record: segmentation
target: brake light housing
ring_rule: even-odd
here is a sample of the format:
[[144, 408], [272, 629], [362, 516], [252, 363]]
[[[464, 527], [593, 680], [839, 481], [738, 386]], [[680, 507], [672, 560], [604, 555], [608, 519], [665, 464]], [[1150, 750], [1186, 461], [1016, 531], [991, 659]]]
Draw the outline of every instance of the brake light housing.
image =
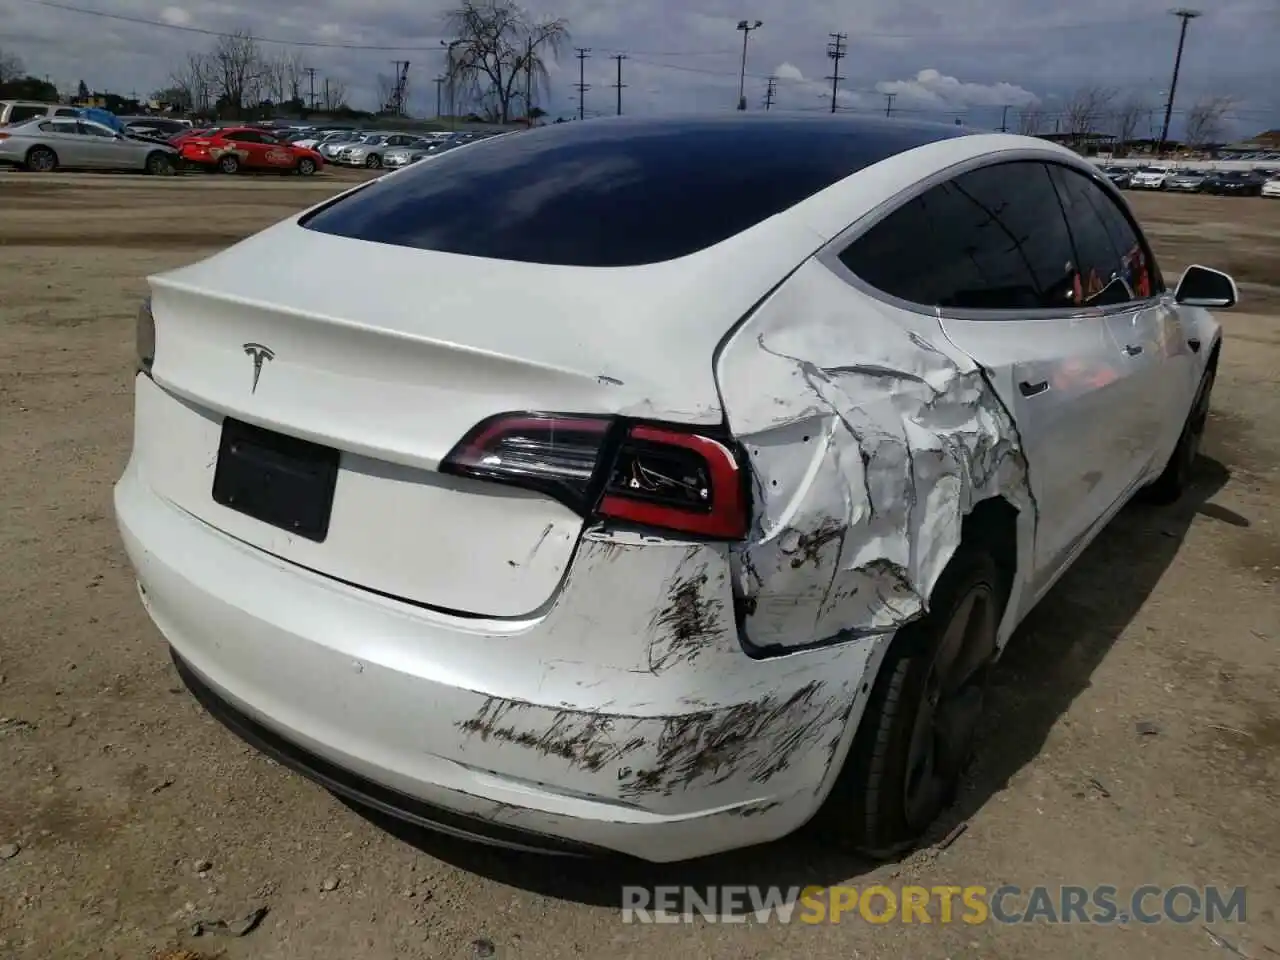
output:
[[610, 417], [544, 413], [505, 413], [484, 420], [470, 431], [441, 462], [441, 473], [498, 482], [544, 493], [565, 504], [588, 520], [619, 521], [701, 538], [721, 540], [741, 540], [749, 530], [750, 498], [741, 448], [720, 431]]

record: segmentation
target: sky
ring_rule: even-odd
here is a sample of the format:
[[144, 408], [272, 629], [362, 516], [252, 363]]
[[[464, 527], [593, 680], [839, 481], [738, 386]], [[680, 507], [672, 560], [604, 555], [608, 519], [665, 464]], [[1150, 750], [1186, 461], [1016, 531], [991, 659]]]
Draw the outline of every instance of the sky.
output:
[[[776, 109], [829, 110], [833, 61], [826, 56], [832, 33], [844, 33], [847, 56], [839, 62], [838, 109], [960, 121], [971, 126], [1016, 128], [1020, 112], [1037, 108], [1051, 127], [1076, 89], [1102, 85], [1151, 107], [1138, 135], [1158, 135], [1177, 47], [1179, 20], [1169, 13], [1169, 0], [960, 0], [931, 4], [915, 0], [792, 0], [783, 13], [759, 0], [656, 0], [640, 3], [613, 0], [528, 0], [532, 16], [567, 19], [572, 43], [552, 69], [550, 90], [535, 101], [552, 115], [576, 116], [579, 64], [572, 47], [590, 48], [584, 67], [586, 115], [616, 112], [617, 53], [628, 54], [622, 62], [624, 113], [704, 112], [731, 109], [737, 104], [743, 33], [735, 28], [743, 18], [764, 23], [749, 34], [745, 87], [748, 109], [762, 109], [769, 76], [776, 77]], [[252, 31], [268, 53], [296, 48], [318, 76], [341, 80], [354, 107], [375, 107], [380, 76], [393, 74], [392, 60], [410, 60], [409, 109], [418, 116], [436, 113], [436, 77], [443, 70], [444, 13], [457, 3], [446, 0], [367, 0], [359, 5], [330, 0], [223, 0], [198, 4], [174, 0], [0, 0], [0, 50], [20, 56], [28, 71], [71, 91], [82, 78], [91, 89], [144, 95], [168, 85], [168, 77], [189, 51], [209, 49], [215, 38], [203, 32]], [[1176, 138], [1185, 112], [1200, 98], [1229, 97], [1233, 103], [1222, 133], [1228, 140], [1280, 127], [1280, 0], [1209, 0], [1188, 30], [1171, 131]], [[72, 11], [67, 6], [149, 22], [155, 25]]]

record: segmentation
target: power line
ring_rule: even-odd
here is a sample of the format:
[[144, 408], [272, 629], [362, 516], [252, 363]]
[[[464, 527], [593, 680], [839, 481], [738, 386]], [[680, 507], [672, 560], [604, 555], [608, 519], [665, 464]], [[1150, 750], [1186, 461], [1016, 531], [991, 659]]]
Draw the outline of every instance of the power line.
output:
[[576, 56], [579, 61], [579, 81], [575, 86], [578, 91], [579, 97], [579, 120], [585, 119], [585, 91], [589, 89], [589, 85], [585, 83], [585, 60], [589, 58], [590, 52], [590, 48], [576, 48], [577, 52]]
[[775, 101], [776, 92], [777, 76], [770, 76], [767, 81], [767, 87], [764, 102], [764, 107], [767, 112]]
[[613, 85], [616, 90], [616, 115], [622, 116], [622, 89], [626, 86], [622, 80], [622, 61], [628, 58], [626, 53], [617, 53], [611, 57], [617, 62], [617, 81]]
[[839, 80], [843, 79], [839, 72], [839, 63], [846, 55], [844, 43], [847, 38], [847, 34], [839, 33], [832, 33], [828, 35], [833, 40], [828, 44], [827, 55], [833, 62], [833, 74], [825, 78], [832, 81], [830, 112], [834, 114], [837, 108], [837, 97]]

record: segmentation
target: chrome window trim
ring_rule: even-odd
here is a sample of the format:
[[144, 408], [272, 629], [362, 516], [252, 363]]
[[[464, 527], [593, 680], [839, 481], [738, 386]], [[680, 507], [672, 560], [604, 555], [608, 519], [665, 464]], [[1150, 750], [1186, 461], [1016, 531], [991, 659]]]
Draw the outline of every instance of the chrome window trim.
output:
[[[1052, 320], [1102, 318], [1154, 308], [1170, 302], [1169, 292], [1148, 241], [1119, 189], [1088, 161], [1073, 159], [1056, 152], [1028, 147], [986, 154], [955, 163], [915, 183], [880, 203], [834, 237], [815, 255], [816, 259], [846, 282], [868, 296], [895, 308], [935, 319], [944, 318], [975, 321]], [[840, 256], [850, 245], [905, 204], [942, 183], [981, 168], [1026, 161], [1054, 164], [1076, 171], [1101, 187], [1118, 205], [1139, 241], [1153, 269], [1155, 292], [1151, 297], [1103, 307], [1018, 309], [946, 309], [908, 301], [882, 291], [865, 281], [844, 264]]]

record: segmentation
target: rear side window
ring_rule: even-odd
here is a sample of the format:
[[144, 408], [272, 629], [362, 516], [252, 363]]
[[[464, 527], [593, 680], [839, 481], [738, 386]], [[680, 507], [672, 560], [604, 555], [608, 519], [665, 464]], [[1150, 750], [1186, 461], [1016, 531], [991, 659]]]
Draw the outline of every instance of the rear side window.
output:
[[16, 105], [11, 108], [8, 120], [9, 124], [16, 124], [47, 115], [47, 108], [34, 106], [30, 106]]
[[301, 221], [306, 228], [349, 238], [494, 259], [575, 266], [620, 267], [660, 262], [695, 253], [750, 228], [866, 166], [916, 146], [957, 135], [944, 127], [891, 120], [728, 117], [682, 121], [621, 118], [557, 125], [472, 144], [341, 199]]
[[1154, 284], [1151, 268], [1145, 247], [1118, 206], [1098, 185], [1076, 171], [1052, 164], [1050, 171], [1062, 199], [1063, 208], [1076, 250], [1080, 277], [1080, 304], [1087, 306], [1109, 306], [1148, 298], [1153, 295]]
[[1073, 305], [1073, 248], [1054, 186], [1046, 166], [1037, 162], [1014, 162], [977, 169], [934, 187], [910, 201], [872, 227], [841, 254], [841, 261], [864, 282], [894, 297], [929, 307], [994, 310], [1062, 308]]

